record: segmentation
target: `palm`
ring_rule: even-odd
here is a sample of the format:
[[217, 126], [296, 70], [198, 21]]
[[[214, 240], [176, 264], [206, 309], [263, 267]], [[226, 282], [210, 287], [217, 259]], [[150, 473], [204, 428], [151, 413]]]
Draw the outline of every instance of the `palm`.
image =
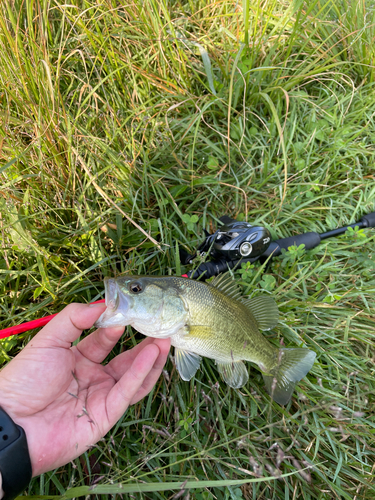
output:
[[[58, 338], [55, 332], [59, 315], [33, 339], [19, 355], [1, 372], [0, 385], [0, 404], [26, 432], [32, 461], [34, 475], [66, 463], [85, 451], [105, 434], [121, 416], [128, 405], [137, 402], [151, 390], [161, 372], [169, 349], [169, 342], [147, 339], [130, 351], [122, 353], [104, 367], [101, 363], [121, 335], [124, 329], [118, 328], [99, 329], [74, 347], [70, 347], [74, 334], [65, 334], [66, 338]], [[85, 318], [80, 313], [79, 325], [73, 322], [73, 327], [78, 331], [91, 325], [103, 310], [93, 310], [79, 304], [84, 310]]]

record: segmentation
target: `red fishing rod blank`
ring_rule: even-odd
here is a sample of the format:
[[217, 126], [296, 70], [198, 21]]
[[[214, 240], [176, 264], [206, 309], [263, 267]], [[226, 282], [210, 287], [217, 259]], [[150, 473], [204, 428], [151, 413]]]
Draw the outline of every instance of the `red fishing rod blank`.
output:
[[[1, 339], [25, 332], [36, 328], [40, 328], [46, 325], [51, 319], [55, 317], [58, 313], [56, 313], [51, 315], [47, 316], [34, 320], [0, 330], [0, 339]], [[102, 299], [94, 302], [92, 304], [100, 303], [104, 303], [106, 299]]]

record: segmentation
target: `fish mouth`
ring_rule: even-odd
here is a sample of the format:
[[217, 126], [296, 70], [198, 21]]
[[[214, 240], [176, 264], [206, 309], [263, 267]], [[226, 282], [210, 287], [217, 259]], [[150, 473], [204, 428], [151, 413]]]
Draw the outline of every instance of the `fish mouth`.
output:
[[115, 279], [107, 278], [104, 279], [105, 293], [105, 303], [107, 307], [113, 310], [117, 309], [118, 295], [118, 291], [116, 281]]
[[98, 319], [95, 324], [96, 327], [101, 328], [116, 326], [125, 326], [130, 324], [129, 318], [127, 318], [130, 307], [130, 298], [122, 293], [118, 286], [116, 279], [110, 278], [105, 278], [104, 282], [105, 288], [105, 304], [107, 307], [103, 314]]

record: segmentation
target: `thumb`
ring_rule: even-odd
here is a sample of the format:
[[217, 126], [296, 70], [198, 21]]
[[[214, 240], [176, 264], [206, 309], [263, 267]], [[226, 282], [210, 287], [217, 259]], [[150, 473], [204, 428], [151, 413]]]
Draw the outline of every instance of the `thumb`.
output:
[[72, 303], [66, 307], [45, 326], [29, 343], [29, 347], [58, 347], [69, 348], [74, 341], [79, 337], [84, 329], [91, 328], [95, 322], [104, 311], [106, 307], [104, 303], [91, 308], [88, 304]]

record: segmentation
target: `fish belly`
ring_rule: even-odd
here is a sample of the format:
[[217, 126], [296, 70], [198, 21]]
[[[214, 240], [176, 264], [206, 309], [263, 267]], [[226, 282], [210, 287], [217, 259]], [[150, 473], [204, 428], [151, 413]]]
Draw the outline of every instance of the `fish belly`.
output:
[[216, 360], [223, 362], [229, 362], [232, 358], [231, 359], [230, 349], [220, 348], [215, 341], [215, 339], [205, 339], [193, 337], [189, 337], [189, 335], [185, 333], [179, 333], [172, 336], [171, 339], [171, 345], [177, 348], [190, 352], [192, 352], [201, 356]]
[[210, 332], [209, 328], [205, 327], [197, 328], [192, 328], [193, 334], [187, 333], [186, 330], [181, 330], [176, 334], [171, 337], [171, 344], [175, 347], [224, 363], [234, 361], [246, 360], [264, 366], [268, 366], [270, 362], [274, 358], [277, 351], [259, 332], [242, 332], [238, 330], [230, 332]]

